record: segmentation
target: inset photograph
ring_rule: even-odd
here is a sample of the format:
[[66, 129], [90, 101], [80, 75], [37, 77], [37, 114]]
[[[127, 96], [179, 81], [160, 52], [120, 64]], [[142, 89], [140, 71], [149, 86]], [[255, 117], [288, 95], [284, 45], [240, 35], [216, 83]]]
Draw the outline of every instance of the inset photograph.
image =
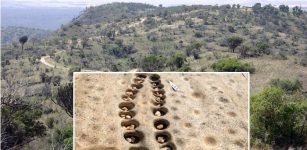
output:
[[248, 126], [249, 106], [249, 73], [74, 73], [74, 146], [76, 150], [183, 150], [228, 149], [248, 149], [249, 141]]

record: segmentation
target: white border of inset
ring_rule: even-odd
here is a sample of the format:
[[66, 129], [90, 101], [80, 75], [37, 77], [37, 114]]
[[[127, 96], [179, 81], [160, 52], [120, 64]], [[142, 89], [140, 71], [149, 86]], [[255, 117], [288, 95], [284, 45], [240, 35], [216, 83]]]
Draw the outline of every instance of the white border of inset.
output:
[[[78, 74], [131, 74], [142, 73], [155, 74], [153, 73], [162, 74], [242, 74], [248, 81], [247, 87], [248, 91], [248, 125], [248, 150], [250, 150], [250, 111], [250, 72], [102, 72], [99, 71], [95, 72], [73, 72], [73, 150], [75, 150], [75, 118], [76, 120], [75, 114], [76, 116], [75, 109], [75, 75]], [[249, 77], [245, 77], [244, 74], [247, 74], [248, 76]]]

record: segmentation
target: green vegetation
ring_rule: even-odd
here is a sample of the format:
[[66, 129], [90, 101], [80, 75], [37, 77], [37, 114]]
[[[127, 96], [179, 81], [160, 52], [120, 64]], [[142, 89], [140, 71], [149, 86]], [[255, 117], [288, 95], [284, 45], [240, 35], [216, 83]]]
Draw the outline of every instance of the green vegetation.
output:
[[245, 63], [240, 62], [238, 59], [230, 58], [226, 59], [222, 59], [215, 63], [210, 67], [212, 67], [214, 71], [221, 72], [247, 72], [254, 73], [255, 71], [255, 69], [251, 64]]
[[[284, 146], [280, 141], [284, 140], [286, 144], [294, 144], [298, 147], [303, 145], [300, 141], [306, 141], [305, 130], [301, 128], [304, 119], [301, 118], [305, 111], [306, 101], [303, 93], [307, 86], [306, 72], [307, 60], [307, 13], [302, 11], [300, 7], [294, 7], [291, 12], [288, 6], [282, 5], [278, 8], [268, 5], [262, 6], [259, 2], [252, 7], [236, 5], [208, 6], [198, 5], [188, 6], [160, 7], [145, 4], [131, 3], [114, 3], [99, 6], [86, 8], [79, 16], [52, 33], [33, 29], [24, 29], [12, 27], [2, 28], [1, 60], [2, 120], [9, 123], [2, 124], [2, 149], [28, 148], [41, 149], [71, 149], [72, 139], [72, 83], [73, 72], [88, 70], [111, 71], [129, 71], [133, 69], [144, 71], [251, 71], [251, 93], [260, 93], [253, 96], [252, 101], [252, 141], [254, 145]], [[279, 80], [290, 77], [297, 78], [303, 83], [294, 80]], [[19, 39], [23, 36], [27, 36], [28, 40], [22, 40], [20, 46]], [[261, 91], [267, 84], [271, 87]], [[260, 115], [272, 115], [264, 118]], [[266, 122], [270, 122], [269, 126], [265, 126]], [[283, 133], [277, 133], [278, 129]], [[271, 81], [270, 79], [281, 78]], [[276, 118], [276, 122], [271, 120]], [[19, 139], [7, 140], [11, 138]]]
[[271, 82], [275, 85], [272, 87], [266, 88], [261, 92], [251, 97], [251, 141], [254, 146], [259, 146], [267, 144], [272, 145], [282, 146], [295, 145], [302, 145], [307, 135], [306, 125], [307, 103], [307, 99], [302, 95], [298, 93], [294, 94], [287, 94], [289, 90], [293, 90], [293, 86], [288, 89], [283, 89], [279, 88], [280, 84], [285, 85], [292, 84], [299, 85], [302, 83], [297, 83], [297, 80], [293, 81], [296, 83], [288, 83], [292, 81], [286, 80], [275, 80]]

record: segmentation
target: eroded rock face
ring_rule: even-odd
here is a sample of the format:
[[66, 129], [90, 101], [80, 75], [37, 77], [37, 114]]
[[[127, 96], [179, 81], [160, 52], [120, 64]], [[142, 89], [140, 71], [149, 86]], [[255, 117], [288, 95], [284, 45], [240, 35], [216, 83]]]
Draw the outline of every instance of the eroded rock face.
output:
[[[75, 81], [76, 87], [75, 92], [76, 102], [76, 149], [106, 149], [135, 150], [168, 149], [172, 150], [199, 149], [247, 149], [247, 136], [248, 82], [241, 74], [177, 74], [139, 74], [127, 73], [126, 75], [120, 74], [79, 74]], [[171, 88], [168, 81], [170, 81], [178, 86], [180, 90], [175, 92]], [[91, 101], [88, 97], [98, 97], [101, 101]], [[88, 89], [89, 85], [93, 88]], [[228, 139], [236, 139], [231, 141]]]

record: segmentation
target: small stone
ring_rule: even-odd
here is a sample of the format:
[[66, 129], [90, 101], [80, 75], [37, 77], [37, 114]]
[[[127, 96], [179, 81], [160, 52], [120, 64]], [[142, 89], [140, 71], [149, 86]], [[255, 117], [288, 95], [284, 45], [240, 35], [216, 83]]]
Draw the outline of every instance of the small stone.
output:
[[125, 115], [121, 115], [121, 118], [125, 118]]
[[157, 124], [157, 129], [163, 129], [164, 125], [163, 127], [163, 124], [159, 124], [158, 126]]
[[122, 107], [122, 110], [127, 111], [129, 109], [126, 107]]
[[130, 115], [126, 115], [126, 118], [129, 119], [132, 117]]
[[135, 138], [133, 137], [129, 137], [131, 138], [126, 138], [126, 140], [130, 143], [134, 143], [135, 142]]
[[158, 142], [160, 143], [164, 143], [165, 141], [164, 137], [159, 136], [157, 139]]
[[155, 114], [155, 116], [161, 116], [161, 112], [160, 111], [156, 111]]

